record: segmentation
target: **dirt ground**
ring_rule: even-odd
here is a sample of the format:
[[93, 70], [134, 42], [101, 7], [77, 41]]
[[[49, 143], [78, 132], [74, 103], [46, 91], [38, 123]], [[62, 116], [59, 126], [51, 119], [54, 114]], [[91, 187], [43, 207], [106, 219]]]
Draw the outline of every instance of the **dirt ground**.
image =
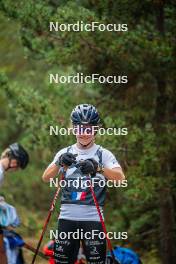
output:
[[[25, 262], [25, 264], [31, 264], [33, 256], [34, 256], [34, 253], [29, 250], [25, 248], [23, 250], [23, 254]], [[25, 241], [28, 244], [34, 247], [36, 247], [36, 246], [38, 242], [38, 240], [30, 239], [26, 238]], [[43, 258], [42, 258], [39, 256], [37, 256], [35, 264], [46, 264], [49, 262]], [[42, 251], [42, 249], [43, 245], [41, 245], [40, 251]]]

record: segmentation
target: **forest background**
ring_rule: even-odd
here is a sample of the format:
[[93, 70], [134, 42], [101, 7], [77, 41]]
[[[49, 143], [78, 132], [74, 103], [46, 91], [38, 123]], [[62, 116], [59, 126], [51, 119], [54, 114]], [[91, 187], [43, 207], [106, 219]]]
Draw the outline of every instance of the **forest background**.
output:
[[[2, 150], [14, 141], [21, 142], [30, 152], [30, 165], [26, 170], [6, 177], [1, 193], [5, 195], [8, 202], [16, 206], [22, 220], [22, 224], [17, 231], [35, 247], [54, 192], [55, 191], [41, 181], [41, 176], [45, 168], [59, 149], [74, 142], [74, 138], [69, 136], [49, 136], [49, 125], [69, 126], [69, 116], [72, 109], [75, 105], [84, 102], [96, 105], [101, 114], [104, 127], [128, 127], [128, 136], [101, 136], [97, 138], [98, 143], [111, 150], [117, 157], [127, 176], [129, 188], [109, 190], [105, 210], [107, 228], [111, 231], [128, 231], [128, 240], [113, 241], [113, 244], [129, 247], [139, 253], [144, 263], [157, 264], [170, 264], [175, 263], [176, 248], [176, 215], [175, 211], [176, 197], [175, 171], [176, 167], [175, 151], [176, 145], [176, 92], [175, 43], [175, 6], [174, 1], [154, 0], [135, 1], [123, 0], [114, 1], [108, 0], [77, 0], [73, 1], [39, 0], [0, 0], [0, 132], [0, 149]], [[66, 75], [82, 72], [86, 74], [97, 73], [104, 75], [128, 75], [128, 84], [124, 85], [116, 84], [95, 85], [85, 84], [49, 84], [49, 76], [51, 72]], [[127, 33], [105, 32], [69, 32], [54, 33], [49, 32], [49, 21], [59, 21], [59, 23], [74, 23], [79, 20], [85, 22], [98, 21], [105, 23], [127, 23], [129, 29]], [[56, 228], [57, 209], [48, 228]], [[28, 261], [33, 257], [30, 253], [25, 252], [25, 256]], [[49, 231], [45, 238], [45, 243], [49, 238]]]

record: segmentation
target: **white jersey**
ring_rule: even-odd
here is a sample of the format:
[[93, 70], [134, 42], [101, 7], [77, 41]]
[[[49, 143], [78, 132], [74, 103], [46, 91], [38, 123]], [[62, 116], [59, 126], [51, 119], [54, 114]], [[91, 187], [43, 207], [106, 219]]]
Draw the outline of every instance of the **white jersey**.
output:
[[[82, 221], [94, 221], [100, 221], [97, 211], [95, 206], [74, 204], [61, 204], [60, 214], [59, 219], [77, 220]], [[91, 158], [93, 158], [98, 161], [96, 155], [97, 151], [100, 147], [101, 146], [95, 144], [91, 147], [88, 149], [79, 149], [76, 144], [75, 144], [70, 147], [69, 152], [73, 154], [77, 154], [76, 161], [85, 160]], [[104, 148], [101, 147], [102, 151], [102, 164], [104, 167], [112, 169], [113, 168], [120, 167], [120, 166], [114, 155], [108, 150]], [[61, 155], [67, 152], [68, 148], [64, 148], [59, 151], [55, 156], [53, 161], [52, 162], [49, 166], [49, 167], [54, 164], [58, 160]], [[102, 175], [101, 175], [104, 179], [106, 178]]]

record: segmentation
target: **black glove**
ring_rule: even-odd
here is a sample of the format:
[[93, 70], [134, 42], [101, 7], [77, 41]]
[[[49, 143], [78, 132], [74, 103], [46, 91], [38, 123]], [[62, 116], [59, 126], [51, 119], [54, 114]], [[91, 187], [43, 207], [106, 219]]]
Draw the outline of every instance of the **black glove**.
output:
[[58, 166], [70, 166], [74, 163], [76, 163], [76, 155], [74, 155], [71, 153], [65, 153], [60, 156], [58, 162], [57, 160], [55, 164]]
[[92, 158], [88, 159], [86, 159], [92, 162], [94, 167], [94, 173], [96, 174], [97, 171], [99, 166], [98, 162], [94, 159]]
[[83, 161], [80, 161], [80, 164], [79, 162], [77, 166], [81, 171], [82, 173], [88, 175], [86, 174], [91, 174], [91, 176], [97, 175], [96, 174], [98, 168], [98, 164], [96, 160], [92, 159], [87, 159]]

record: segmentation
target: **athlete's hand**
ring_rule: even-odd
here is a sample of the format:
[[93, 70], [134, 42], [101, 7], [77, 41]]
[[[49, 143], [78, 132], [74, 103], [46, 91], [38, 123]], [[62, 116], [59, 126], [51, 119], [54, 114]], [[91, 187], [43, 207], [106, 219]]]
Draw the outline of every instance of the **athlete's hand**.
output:
[[87, 175], [88, 174], [92, 175], [93, 177], [96, 173], [98, 168], [98, 164], [97, 161], [96, 161], [93, 159], [87, 159], [83, 161], [80, 161], [77, 166], [81, 171], [82, 173]]
[[94, 167], [94, 173], [95, 175], [98, 170], [99, 164], [98, 163], [95, 159], [91, 158], [89, 159], [87, 159], [87, 160], [92, 162]]
[[56, 163], [56, 165], [65, 166], [70, 166], [74, 163], [76, 162], [76, 155], [74, 155], [71, 153], [65, 153], [61, 155], [59, 159]]

